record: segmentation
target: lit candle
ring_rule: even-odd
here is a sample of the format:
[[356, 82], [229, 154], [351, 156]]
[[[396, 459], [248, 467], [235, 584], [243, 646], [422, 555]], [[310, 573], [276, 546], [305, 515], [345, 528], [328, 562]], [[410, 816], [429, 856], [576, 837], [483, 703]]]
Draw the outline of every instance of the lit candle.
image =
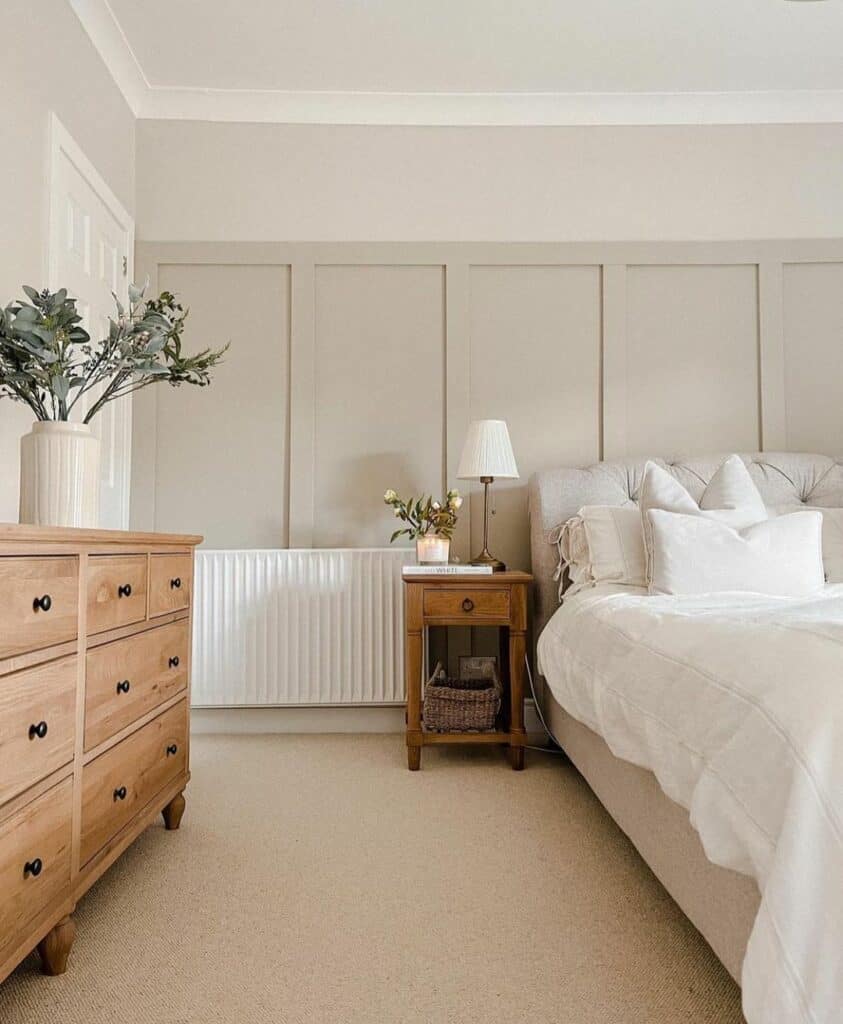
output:
[[419, 564], [447, 564], [449, 559], [449, 538], [435, 535], [427, 535], [417, 538], [417, 560]]

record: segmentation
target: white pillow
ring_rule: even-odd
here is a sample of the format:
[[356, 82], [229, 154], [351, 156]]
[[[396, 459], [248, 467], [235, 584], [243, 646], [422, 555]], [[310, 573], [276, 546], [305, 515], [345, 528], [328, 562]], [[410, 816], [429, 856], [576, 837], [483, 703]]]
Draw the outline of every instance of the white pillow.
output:
[[824, 586], [822, 551], [822, 516], [817, 511], [799, 512], [757, 523], [739, 532], [726, 524], [697, 515], [686, 515], [651, 508], [647, 514], [652, 544], [650, 594], [690, 595], [727, 591], [742, 591], [775, 596], [800, 597], [815, 593]]
[[560, 571], [567, 565], [572, 586], [569, 595], [585, 585], [601, 582], [609, 582], [641, 587], [646, 586], [644, 549], [641, 516], [637, 505], [630, 504], [626, 506], [584, 506], [561, 530], [559, 539]]
[[822, 537], [824, 569], [827, 583], [843, 583], [843, 508], [838, 507], [826, 508], [802, 505], [796, 506], [775, 507], [770, 515], [778, 515], [791, 514], [795, 511], [819, 511], [823, 517]]
[[682, 484], [669, 473], [653, 462], [646, 463], [639, 496], [645, 551], [646, 580], [651, 581], [652, 538], [648, 516], [650, 510], [655, 509], [692, 516], [701, 516], [724, 524], [738, 530], [768, 519], [768, 514], [762, 498], [740, 456], [730, 455], [717, 470], [706, 487], [698, 504]]

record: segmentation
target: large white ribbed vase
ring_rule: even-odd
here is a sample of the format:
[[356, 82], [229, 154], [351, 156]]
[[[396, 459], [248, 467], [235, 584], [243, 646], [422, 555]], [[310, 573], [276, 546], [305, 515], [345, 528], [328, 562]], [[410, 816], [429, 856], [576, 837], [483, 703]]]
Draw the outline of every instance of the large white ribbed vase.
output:
[[81, 423], [44, 421], [34, 423], [31, 432], [21, 438], [20, 523], [68, 527], [97, 527], [99, 518], [100, 466], [100, 443], [89, 426]]

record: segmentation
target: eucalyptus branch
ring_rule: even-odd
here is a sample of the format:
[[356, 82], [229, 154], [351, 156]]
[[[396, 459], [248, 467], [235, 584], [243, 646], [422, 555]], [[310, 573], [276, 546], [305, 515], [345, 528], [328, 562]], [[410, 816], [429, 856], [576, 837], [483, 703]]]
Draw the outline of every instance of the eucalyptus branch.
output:
[[69, 298], [64, 288], [55, 293], [24, 287], [27, 299], [13, 302], [0, 311], [0, 396], [27, 404], [39, 420], [67, 420], [83, 397], [102, 386], [103, 390], [84, 417], [86, 424], [110, 402], [121, 399], [153, 383], [166, 382], [173, 386], [210, 384], [213, 368], [219, 364], [229, 346], [216, 350], [206, 348], [190, 356], [182, 352], [182, 337], [188, 312], [169, 291], [153, 299], [144, 299], [144, 289], [130, 284], [128, 311], [115, 297], [116, 313], [106, 338], [95, 344], [82, 326], [75, 299]]

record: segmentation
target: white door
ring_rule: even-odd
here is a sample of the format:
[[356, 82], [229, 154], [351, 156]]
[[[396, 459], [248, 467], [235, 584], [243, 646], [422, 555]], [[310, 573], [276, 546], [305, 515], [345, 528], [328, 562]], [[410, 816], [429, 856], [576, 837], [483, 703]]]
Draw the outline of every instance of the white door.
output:
[[[131, 218], [58, 120], [53, 115], [51, 129], [49, 277], [51, 289], [66, 288], [70, 296], [78, 299], [77, 308], [94, 343], [107, 336], [110, 318], [116, 315], [114, 294], [125, 306], [132, 269], [134, 226]], [[131, 462], [131, 398], [127, 397], [105, 406], [92, 421], [92, 428], [101, 441], [101, 485], [100, 524], [103, 528], [126, 529], [129, 523], [129, 497]], [[92, 391], [82, 399], [74, 411], [73, 419], [82, 419], [97, 395]]]

